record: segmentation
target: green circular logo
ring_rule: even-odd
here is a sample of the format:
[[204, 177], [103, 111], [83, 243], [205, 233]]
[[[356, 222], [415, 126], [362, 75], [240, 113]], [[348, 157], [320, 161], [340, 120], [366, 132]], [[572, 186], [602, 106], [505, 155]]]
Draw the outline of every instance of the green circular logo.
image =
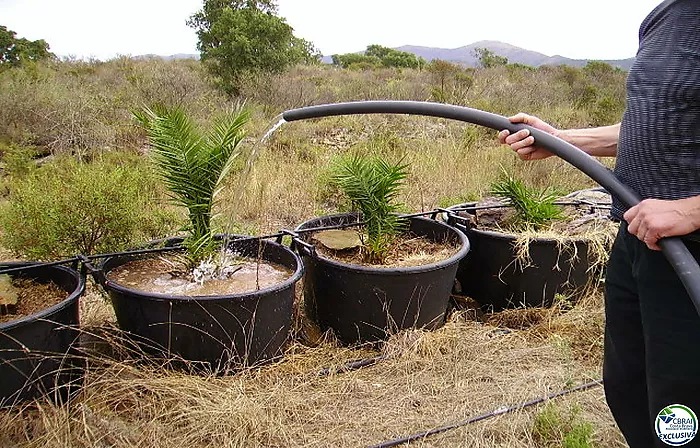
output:
[[674, 404], [666, 407], [659, 412], [656, 418], [655, 427], [657, 435], [661, 441], [668, 445], [675, 446], [681, 446], [687, 444], [696, 436], [698, 428], [698, 422], [696, 414], [688, 407], [680, 404]]

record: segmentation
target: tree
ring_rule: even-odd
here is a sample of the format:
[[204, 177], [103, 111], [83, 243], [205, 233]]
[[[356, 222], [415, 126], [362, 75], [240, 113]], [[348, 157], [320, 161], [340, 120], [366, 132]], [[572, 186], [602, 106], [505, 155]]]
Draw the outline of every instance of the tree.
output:
[[496, 54], [490, 50], [486, 48], [475, 48], [473, 52], [474, 57], [479, 61], [481, 67], [486, 68], [490, 68], [498, 66], [504, 66], [508, 64], [508, 60], [506, 57], [500, 56]]
[[210, 72], [219, 79], [221, 86], [230, 94], [238, 94], [243, 81], [247, 76], [263, 73], [279, 73], [295, 63], [309, 63], [318, 61], [319, 56], [312, 43], [294, 36], [292, 27], [287, 24], [285, 19], [277, 16], [277, 7], [274, 0], [205, 0], [202, 10], [191, 16], [188, 25], [196, 29], [199, 40], [198, 45], [202, 61]]
[[462, 96], [472, 87], [474, 80], [461, 66], [444, 60], [434, 59], [427, 65], [427, 70], [432, 76], [433, 80], [438, 86], [431, 89], [431, 95], [434, 101], [441, 102], [455, 101], [457, 95]]
[[20, 66], [27, 61], [37, 61], [56, 57], [49, 51], [49, 46], [47, 42], [43, 40], [30, 41], [24, 38], [17, 38], [16, 33], [4, 26], [0, 26], [0, 69], [4, 67], [15, 67]]
[[418, 57], [414, 54], [393, 49], [374, 44], [368, 46], [363, 54], [355, 53], [351, 53], [340, 55], [333, 55], [333, 64], [345, 68], [360, 65], [372, 68], [380, 67], [413, 68], [419, 68], [425, 65], [426, 61], [422, 57]]
[[332, 64], [344, 68], [351, 68], [359, 66], [370, 68], [377, 68], [382, 66], [382, 61], [378, 58], [374, 56], [369, 56], [365, 54], [354, 53], [341, 54], [343, 55], [335, 54], [332, 57]]

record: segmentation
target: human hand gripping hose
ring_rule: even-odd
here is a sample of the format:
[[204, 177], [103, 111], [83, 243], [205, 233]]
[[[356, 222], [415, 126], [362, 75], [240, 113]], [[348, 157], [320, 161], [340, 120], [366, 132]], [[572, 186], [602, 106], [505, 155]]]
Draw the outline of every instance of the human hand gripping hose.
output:
[[[610, 170], [594, 158], [572, 145], [550, 134], [527, 125], [511, 123], [506, 117], [476, 109], [439, 103], [412, 101], [361, 101], [313, 106], [289, 110], [281, 114], [286, 122], [342, 115], [371, 114], [397, 114], [418, 115], [450, 119], [479, 125], [499, 131], [505, 129], [513, 133], [523, 129], [528, 129], [538, 145], [563, 159], [593, 179], [628, 207], [636, 206], [641, 200], [638, 194], [619, 181]], [[698, 313], [700, 314], [700, 267], [679, 236], [660, 239], [657, 243], [685, 287]]]

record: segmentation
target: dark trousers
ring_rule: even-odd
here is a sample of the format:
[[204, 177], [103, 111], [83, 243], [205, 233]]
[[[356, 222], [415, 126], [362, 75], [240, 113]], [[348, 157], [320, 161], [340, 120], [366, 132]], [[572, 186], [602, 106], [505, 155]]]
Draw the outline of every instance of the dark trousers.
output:
[[[700, 418], [700, 318], [684, 287], [662, 253], [650, 250], [633, 235], [628, 233], [626, 224], [622, 223], [609, 260], [606, 279], [606, 313], [604, 375], [606, 398], [614, 418], [631, 448], [669, 447], [657, 438], [654, 426], [657, 414], [667, 405], [680, 404], [690, 407]], [[696, 259], [700, 259], [700, 247], [694, 242], [690, 248]], [[698, 436], [683, 447], [700, 447], [700, 434]]]

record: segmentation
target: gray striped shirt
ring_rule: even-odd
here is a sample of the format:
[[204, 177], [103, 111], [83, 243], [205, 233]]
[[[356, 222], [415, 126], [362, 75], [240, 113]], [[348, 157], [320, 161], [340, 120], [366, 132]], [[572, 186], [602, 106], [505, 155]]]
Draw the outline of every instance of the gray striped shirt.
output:
[[[614, 171], [619, 180], [640, 194], [643, 198], [678, 199], [700, 195], [700, 0], [667, 0], [656, 7], [642, 23], [640, 29], [640, 44], [636, 60], [629, 73], [627, 81], [627, 108], [622, 119], [616, 164]], [[615, 199], [613, 206], [613, 217], [621, 219], [625, 208]]]

